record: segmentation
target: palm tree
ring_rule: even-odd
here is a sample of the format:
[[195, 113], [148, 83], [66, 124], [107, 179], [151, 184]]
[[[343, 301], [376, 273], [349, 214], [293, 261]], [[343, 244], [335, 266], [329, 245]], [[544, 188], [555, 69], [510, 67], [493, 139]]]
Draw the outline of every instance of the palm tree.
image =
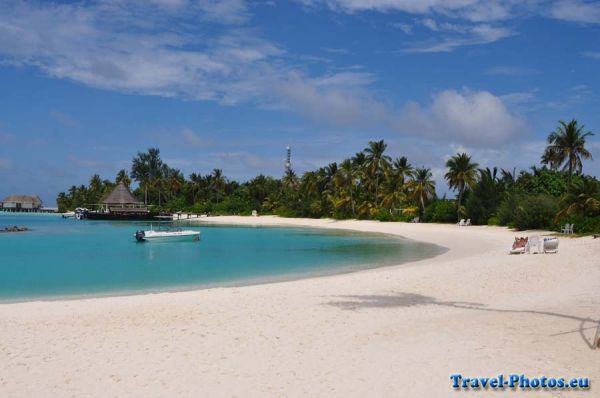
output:
[[221, 202], [220, 201], [220, 195], [224, 189], [226, 184], [226, 180], [222, 173], [222, 169], [213, 169], [211, 176], [211, 187], [217, 199], [217, 203]]
[[383, 140], [378, 141], [370, 141], [367, 148], [363, 151], [365, 152], [366, 166], [368, 168], [370, 177], [374, 177], [375, 200], [377, 202], [379, 186], [379, 180], [384, 171], [390, 166], [391, 158], [384, 153], [388, 145]]
[[404, 185], [407, 177], [411, 177], [414, 173], [414, 169], [410, 163], [408, 163], [408, 159], [403, 156], [395, 159], [392, 165], [394, 171], [400, 179], [400, 184]]
[[284, 176], [282, 180], [285, 186], [290, 188], [295, 189], [298, 183], [298, 178], [295, 172], [290, 168], [289, 168], [285, 170]]
[[392, 209], [399, 208], [401, 204], [406, 198], [405, 190], [405, 186], [404, 179], [400, 175], [396, 174], [391, 174], [382, 184], [381, 194], [382, 198], [381, 201], [381, 205], [391, 210]]
[[337, 206], [338, 208], [343, 205], [349, 204], [351, 209], [352, 215], [356, 217], [354, 194], [356, 173], [353, 165], [351, 159], [346, 159], [341, 164], [334, 177], [334, 183], [339, 189], [336, 191], [341, 191], [342, 200], [337, 202]]
[[202, 177], [200, 173], [191, 173], [189, 177], [190, 179], [190, 186], [192, 194], [192, 204], [196, 204], [196, 193], [200, 188], [202, 180]]
[[574, 173], [580, 174], [582, 170], [582, 159], [592, 159], [592, 155], [585, 147], [586, 137], [595, 135], [590, 131], [583, 133], [584, 126], [579, 127], [577, 120], [574, 119], [567, 123], [561, 120], [557, 129], [549, 134], [547, 140], [548, 145], [545, 149], [542, 159], [542, 164], [549, 165], [552, 169], [557, 170], [562, 166], [563, 171], [568, 170], [569, 186]]
[[149, 148], [147, 153], [138, 152], [138, 153], [132, 162], [131, 177], [135, 179], [144, 189], [145, 203], [146, 205], [148, 202], [148, 187], [152, 185], [156, 185], [156, 181], [161, 175], [161, 171], [163, 163], [160, 157], [160, 150], [157, 148]]
[[588, 217], [595, 217], [600, 209], [600, 196], [597, 190], [597, 184], [592, 180], [585, 178], [584, 179], [574, 184], [573, 190], [562, 197], [560, 203], [561, 210], [555, 215], [555, 223], [564, 216], [575, 214], [579, 214]]
[[88, 204], [92, 204], [96, 205], [100, 201], [104, 186], [103, 182], [101, 178], [98, 174], [94, 174], [91, 178], [89, 183], [88, 196], [90, 197], [86, 198], [91, 202]]
[[413, 178], [408, 184], [411, 196], [419, 205], [421, 214], [424, 210], [427, 202], [435, 197], [435, 181], [433, 181], [433, 176], [430, 169], [422, 167], [423, 168], [416, 168], [414, 174]]
[[463, 194], [467, 187], [471, 188], [476, 184], [478, 163], [471, 163], [471, 157], [465, 153], [456, 154], [458, 155], [453, 156], [447, 161], [446, 166], [449, 169], [445, 175], [445, 178], [449, 185], [450, 189], [458, 189], [459, 193], [458, 195], [457, 214], [460, 218], [461, 207]]
[[131, 180], [126, 170], [122, 169], [117, 173], [115, 180], [115, 183], [118, 184], [122, 181], [129, 189], [131, 182]]

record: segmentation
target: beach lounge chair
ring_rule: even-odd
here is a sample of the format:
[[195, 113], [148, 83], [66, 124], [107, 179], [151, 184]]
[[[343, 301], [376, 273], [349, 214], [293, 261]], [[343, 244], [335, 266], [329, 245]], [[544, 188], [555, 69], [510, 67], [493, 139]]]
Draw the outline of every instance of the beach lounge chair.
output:
[[456, 225], [459, 226], [465, 226], [465, 219], [461, 219]]
[[527, 253], [532, 253], [534, 248], [535, 248], [536, 253], [540, 253], [543, 252], [543, 247], [542, 247], [540, 239], [538, 235], [531, 235], [533, 236], [529, 236], [526, 247], [526, 249], [525, 249]]
[[523, 238], [515, 237], [515, 240], [510, 250], [509, 249], [509, 254], [522, 254], [526, 253], [526, 249], [528, 240], [528, 238]]
[[544, 237], [542, 240], [542, 252], [547, 253], [551, 252], [556, 253], [558, 252], [559, 240], [557, 237]]
[[467, 219], [465, 223], [465, 226], [471, 226], [472, 224], [471, 225], [471, 220], [469, 219]]

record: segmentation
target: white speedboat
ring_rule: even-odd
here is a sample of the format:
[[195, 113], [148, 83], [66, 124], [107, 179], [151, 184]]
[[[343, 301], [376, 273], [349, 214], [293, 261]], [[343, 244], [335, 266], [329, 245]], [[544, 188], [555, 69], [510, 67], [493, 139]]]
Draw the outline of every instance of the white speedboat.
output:
[[150, 230], [138, 230], [134, 235], [137, 241], [141, 242], [148, 241], [184, 241], [186, 240], [195, 241], [200, 239], [200, 231], [190, 230], [183, 230], [179, 228], [163, 229], [159, 230], [155, 230], [151, 228]]

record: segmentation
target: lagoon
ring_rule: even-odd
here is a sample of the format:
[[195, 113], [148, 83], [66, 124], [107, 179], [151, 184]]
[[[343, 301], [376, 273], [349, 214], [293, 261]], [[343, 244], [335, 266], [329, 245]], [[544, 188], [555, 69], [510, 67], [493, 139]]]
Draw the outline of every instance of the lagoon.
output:
[[8, 301], [130, 294], [183, 290], [219, 286], [233, 286], [347, 272], [414, 261], [441, 254], [445, 249], [435, 245], [413, 241], [394, 236], [305, 228], [221, 226], [189, 224], [186, 228], [202, 230], [201, 242], [136, 242], [133, 235], [137, 229], [149, 229], [149, 223], [133, 222], [80, 221], [53, 215], [0, 213], [0, 227], [16, 225], [29, 227], [32, 231], [0, 234], [0, 301]]

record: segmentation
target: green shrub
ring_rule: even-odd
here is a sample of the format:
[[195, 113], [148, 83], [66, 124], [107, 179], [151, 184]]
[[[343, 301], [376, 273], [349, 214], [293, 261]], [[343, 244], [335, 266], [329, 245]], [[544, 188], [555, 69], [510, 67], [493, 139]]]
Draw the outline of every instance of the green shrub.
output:
[[574, 233], [600, 233], [600, 216], [593, 216], [572, 215], [561, 218], [558, 222], [555, 229], [560, 232], [560, 227], [564, 226], [567, 223], [574, 224]]
[[495, 218], [497, 219], [498, 225], [509, 226], [514, 227], [515, 211], [521, 197], [521, 196], [515, 194], [511, 194], [506, 196], [504, 200], [500, 204], [496, 212]]
[[388, 209], [383, 208], [379, 208], [373, 218], [376, 220], [384, 222], [394, 221], [394, 218]]
[[489, 218], [487, 224], [489, 225], [496, 226], [501, 225], [500, 222], [500, 220], [498, 216], [493, 216]]
[[456, 201], [452, 200], [437, 200], [428, 205], [425, 209], [423, 215], [423, 220], [427, 222], [450, 223], [456, 222], [457, 216]]
[[522, 196], [520, 197], [514, 210], [514, 217], [511, 223], [515, 227], [520, 230], [533, 229], [542, 229], [553, 230], [555, 227], [554, 218], [559, 208], [559, 202], [558, 198], [548, 195], [536, 195], [534, 196]]

